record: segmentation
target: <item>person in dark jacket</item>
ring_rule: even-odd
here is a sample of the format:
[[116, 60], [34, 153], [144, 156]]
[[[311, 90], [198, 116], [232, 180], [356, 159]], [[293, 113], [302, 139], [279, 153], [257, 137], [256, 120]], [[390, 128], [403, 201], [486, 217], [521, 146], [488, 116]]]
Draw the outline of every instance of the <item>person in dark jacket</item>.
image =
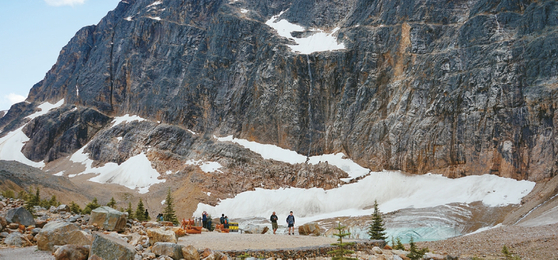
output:
[[288, 225], [289, 236], [290, 234], [294, 235], [294, 230], [295, 218], [292, 211], [290, 211], [290, 215], [287, 217], [286, 221]]
[[276, 230], [278, 229], [278, 225], [277, 222], [278, 218], [276, 214], [276, 212], [272, 212], [274, 213], [270, 216], [270, 220], [272, 224], [273, 234], [276, 234]]

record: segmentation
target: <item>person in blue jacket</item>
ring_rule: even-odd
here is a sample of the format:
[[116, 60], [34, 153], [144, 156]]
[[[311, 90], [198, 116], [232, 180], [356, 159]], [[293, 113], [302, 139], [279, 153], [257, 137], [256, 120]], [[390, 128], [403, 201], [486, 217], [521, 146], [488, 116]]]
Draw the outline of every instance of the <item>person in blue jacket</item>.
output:
[[294, 230], [295, 218], [292, 211], [290, 211], [290, 215], [287, 217], [286, 221], [288, 225], [289, 236], [290, 234], [294, 235]]

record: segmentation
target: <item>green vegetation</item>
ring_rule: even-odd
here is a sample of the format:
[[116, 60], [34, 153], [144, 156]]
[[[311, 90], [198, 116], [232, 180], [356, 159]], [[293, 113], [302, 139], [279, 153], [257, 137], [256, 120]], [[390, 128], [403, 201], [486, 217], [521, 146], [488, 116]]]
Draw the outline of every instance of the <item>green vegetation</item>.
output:
[[98, 202], [97, 198], [96, 197], [91, 201], [93, 202], [88, 203], [84, 209], [82, 211], [83, 214], [91, 214], [91, 211], [101, 206]]
[[115, 197], [111, 197], [111, 199], [106, 205], [112, 208], [116, 209], [116, 202], [114, 198]]
[[9, 190], [2, 191], [2, 196], [6, 198], [15, 198], [15, 192], [13, 190], [9, 189]]
[[406, 256], [412, 260], [416, 260], [420, 259], [429, 251], [428, 248], [421, 248], [423, 249], [418, 248], [414, 242], [413, 236], [412, 238], [411, 236], [410, 245], [410, 250], [409, 248], [410, 253], [406, 255]]
[[345, 257], [345, 255], [352, 254], [354, 253], [354, 251], [345, 249], [345, 247], [355, 243], [345, 243], [342, 241], [343, 237], [349, 236], [351, 233], [345, 231], [346, 226], [342, 226], [338, 222], [338, 227], [334, 228], [340, 232], [337, 234], [332, 234], [338, 237], [337, 241], [340, 241], [337, 243], [331, 244], [338, 247], [338, 249], [328, 252], [328, 254], [333, 254], [332, 260], [345, 260], [343, 259], [352, 260], [356, 260], [356, 258], [353, 258]]
[[147, 220], [145, 214], [145, 210], [143, 202], [141, 198], [140, 199], [138, 203], [137, 208], [135, 212], [135, 218], [139, 221], [145, 221]]
[[520, 260], [522, 259], [518, 256], [514, 256], [509, 250], [506, 245], [504, 245], [501, 252], [503, 253], [506, 260]]
[[163, 217], [164, 221], [169, 221], [173, 223], [174, 225], [178, 225], [179, 223], [173, 207], [173, 199], [171, 195], [171, 191], [169, 187], [165, 203], [166, 205], [163, 211]]
[[128, 218], [134, 218], [133, 211], [132, 207], [131, 202], [129, 202], [128, 207], [125, 211], [128, 213]]
[[399, 237], [396, 238], [396, 242], [394, 245], [393, 241], [393, 237], [392, 240], [392, 248], [395, 250], [406, 250]]
[[70, 204], [70, 208], [71, 212], [72, 212], [76, 214], [80, 214], [82, 211], [82, 210], [78, 204], [76, 204], [73, 200]]
[[368, 234], [370, 237], [370, 239], [377, 240], [383, 240], [385, 241], [387, 239], [384, 226], [382, 214], [379, 212], [378, 205], [377, 201], [375, 201], [374, 206], [374, 212], [372, 216], [373, 221], [369, 227]]

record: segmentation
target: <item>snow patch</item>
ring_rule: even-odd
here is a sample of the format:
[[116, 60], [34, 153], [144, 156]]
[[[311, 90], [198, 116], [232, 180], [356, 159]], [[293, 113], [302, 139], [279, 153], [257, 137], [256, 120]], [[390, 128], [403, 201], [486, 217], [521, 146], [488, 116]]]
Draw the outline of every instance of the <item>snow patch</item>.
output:
[[304, 27], [291, 23], [284, 19], [279, 20], [279, 16], [284, 13], [284, 11], [279, 14], [270, 18], [265, 24], [276, 30], [278, 34], [282, 37], [295, 41], [297, 45], [286, 45], [294, 52], [298, 52], [302, 54], [308, 54], [316, 52], [342, 50], [346, 48], [343, 43], [338, 43], [337, 39], [334, 35], [340, 28], [335, 28], [331, 33], [327, 33], [319, 29], [313, 28], [307, 29], [313, 34], [304, 38], [296, 38], [291, 35], [292, 32], [302, 32], [307, 30]]
[[147, 8], [154, 7], [154, 6], [162, 4], [162, 1], [156, 1], [151, 4], [147, 6]]
[[[131, 16], [127, 16], [129, 17], [123, 18], [127, 21], [132, 21], [133, 19], [132, 18], [134, 17]], [[78, 95], [79, 95], [79, 94], [78, 93]]]
[[345, 157], [343, 153], [321, 155], [308, 157], [297, 153], [297, 152], [269, 144], [262, 144], [242, 139], [234, 138], [230, 136], [220, 138], [215, 136], [213, 137], [222, 142], [228, 141], [236, 143], [252, 151], [261, 155], [265, 159], [270, 159], [287, 163], [294, 164], [303, 163], [307, 162], [313, 164], [317, 164], [321, 162], [326, 162], [331, 165], [334, 165], [347, 173], [350, 177], [350, 179], [359, 177], [368, 174], [370, 170], [359, 165], [353, 161]]
[[154, 20], [160, 21], [162, 19], [160, 17], [156, 17], [148, 16], [147, 18]]
[[161, 201], [161, 205], [164, 205], [166, 203], [166, 199], [165, 199]]
[[59, 172], [55, 174], [52, 175], [56, 176], [63, 176], [63, 175], [65, 171], [60, 171], [62, 172]]
[[[26, 142], [30, 140], [23, 132], [22, 130], [25, 126], [25, 125], [15, 130], [10, 132], [6, 135], [0, 139], [0, 160], [11, 160], [19, 162], [30, 166], [39, 168], [43, 168], [45, 165], [44, 161], [39, 162], [35, 162], [29, 159], [21, 152]], [[64, 103], [64, 99], [62, 99], [55, 104], [47, 102], [43, 103], [39, 105], [40, 111], [34, 113], [26, 117], [32, 120], [38, 117], [47, 114], [51, 110], [61, 107]]]
[[189, 165], [194, 165], [200, 167], [200, 169], [206, 173], [219, 172], [223, 172], [219, 169], [222, 168], [222, 165], [217, 162], [204, 162], [200, 160], [194, 161], [196, 160], [189, 160], [184, 164]]
[[115, 126], [125, 122], [140, 121], [138, 122], [145, 121], [147, 120], [136, 115], [131, 116], [128, 114], [125, 115], [120, 117], [115, 117], [113, 121], [112, 120], [113, 126]]
[[486, 205], [492, 207], [520, 203], [522, 197], [528, 194], [535, 186], [534, 182], [514, 180], [493, 175], [469, 176], [457, 179], [451, 179], [438, 175], [431, 174], [421, 175], [407, 175], [400, 172], [386, 171], [382, 172], [373, 172], [368, 176], [355, 183], [344, 185], [334, 189], [326, 190], [319, 188], [304, 189], [296, 188], [286, 188], [274, 190], [257, 188], [253, 191], [247, 191], [239, 194], [233, 198], [223, 200], [214, 207], [200, 202], [194, 215], [200, 215], [204, 210], [213, 215], [226, 211], [230, 217], [237, 218], [266, 217], [273, 211], [286, 213], [293, 210], [299, 225], [313, 221], [342, 216], [360, 216], [373, 214], [374, 200], [378, 201], [380, 210], [385, 213], [407, 208], [426, 208], [455, 203], [469, 203], [481, 201]]
[[249, 10], [245, 9], [241, 9], [241, 13], [245, 14], [248, 13]]
[[84, 152], [85, 146], [70, 157], [71, 161], [84, 164], [86, 166], [86, 170], [76, 175], [71, 175], [67, 177], [74, 177], [78, 175], [91, 173], [98, 174], [98, 175], [88, 180], [99, 183], [111, 183], [121, 185], [131, 189], [137, 189], [139, 193], [143, 194], [148, 192], [151, 185], [165, 182], [165, 180], [156, 179], [160, 176], [156, 170], [152, 168], [151, 163], [145, 154], [142, 153], [130, 158], [126, 161], [119, 165], [115, 163], [106, 163], [103, 167], [93, 168], [92, 166], [93, 160], [89, 159], [88, 154]]

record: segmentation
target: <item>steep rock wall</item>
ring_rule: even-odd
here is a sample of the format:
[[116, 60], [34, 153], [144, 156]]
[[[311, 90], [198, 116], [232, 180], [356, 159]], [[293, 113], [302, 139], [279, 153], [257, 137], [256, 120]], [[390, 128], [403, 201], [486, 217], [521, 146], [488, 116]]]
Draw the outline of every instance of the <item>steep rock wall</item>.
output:
[[[330, 1], [211, 1], [207, 0], [155, 2], [142, 0], [123, 1], [98, 24], [80, 30], [63, 50], [57, 62], [42, 81], [34, 86], [28, 98], [31, 103], [65, 98], [66, 103], [93, 108], [108, 116], [133, 114], [207, 134], [229, 135], [274, 144], [306, 154], [342, 152], [370, 169], [397, 169], [413, 173], [435, 172], [454, 177], [490, 173], [519, 179], [540, 180], [554, 176], [557, 169], [556, 140], [556, 116], [558, 52], [558, 5], [556, 1], [501, 0], [417, 1], [376, 0]], [[328, 32], [339, 26], [336, 36], [345, 46], [346, 50], [301, 54], [292, 52], [288, 46], [293, 41], [281, 37], [264, 22], [279, 14], [280, 18], [307, 27], [317, 27]], [[6, 126], [14, 118], [12, 109], [0, 123]], [[296, 32], [297, 38], [313, 32]]]

